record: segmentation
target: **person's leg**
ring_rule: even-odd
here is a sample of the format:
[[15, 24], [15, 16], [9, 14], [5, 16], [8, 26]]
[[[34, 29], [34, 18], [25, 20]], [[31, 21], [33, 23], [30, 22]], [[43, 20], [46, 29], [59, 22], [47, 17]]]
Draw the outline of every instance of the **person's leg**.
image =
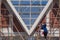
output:
[[44, 37], [46, 40], [47, 34], [47, 32], [44, 32]]

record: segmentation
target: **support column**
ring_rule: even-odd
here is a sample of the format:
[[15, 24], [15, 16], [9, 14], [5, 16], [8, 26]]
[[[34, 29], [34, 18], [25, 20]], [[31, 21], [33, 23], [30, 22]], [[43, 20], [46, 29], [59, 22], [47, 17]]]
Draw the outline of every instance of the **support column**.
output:
[[[46, 16], [46, 23], [48, 31], [50, 31], [50, 15], [51, 9]], [[49, 40], [50, 40], [50, 36], [48, 34]]]
[[0, 1], [0, 27], [1, 25], [1, 0]]
[[59, 1], [59, 9], [60, 7], [60, 0]]
[[2, 25], [1, 20], [1, 0], [0, 1], [0, 32], [1, 30]]
[[10, 34], [11, 32], [10, 37], [11, 35], [10, 40], [13, 40], [13, 34], [14, 36], [13, 31], [13, 15], [11, 14], [9, 14], [9, 23], [10, 27], [9, 25], [10, 30], [8, 31], [11, 31]]
[[1, 2], [3, 1], [0, 0], [0, 40], [2, 40], [1, 34], [2, 36], [1, 31], [2, 24], [1, 21], [2, 23], [1, 18]]
[[50, 15], [51, 9], [46, 16], [46, 21], [47, 29], [50, 30], [49, 27], [50, 29]]

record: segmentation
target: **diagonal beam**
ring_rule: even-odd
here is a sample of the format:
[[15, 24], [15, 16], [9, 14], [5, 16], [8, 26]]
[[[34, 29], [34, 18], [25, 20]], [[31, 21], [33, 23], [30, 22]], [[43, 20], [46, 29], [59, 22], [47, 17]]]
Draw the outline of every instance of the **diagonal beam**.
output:
[[21, 40], [25, 40], [24, 39], [17, 28], [15, 24], [13, 23], [14, 26], [18, 33], [20, 37], [21, 38], [23, 39]]

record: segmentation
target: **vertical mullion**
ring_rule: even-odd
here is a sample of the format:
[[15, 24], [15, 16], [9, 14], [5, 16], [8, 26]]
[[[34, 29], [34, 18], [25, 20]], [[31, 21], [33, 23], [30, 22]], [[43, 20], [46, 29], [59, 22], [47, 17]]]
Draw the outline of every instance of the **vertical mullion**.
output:
[[[42, 6], [41, 2], [44, 0], [40, 0], [40, 5]], [[42, 8], [41, 9], [42, 11]]]
[[30, 1], [30, 29], [31, 27], [31, 0]]
[[21, 14], [20, 9], [20, 7], [21, 3], [20, 5], [21, 0], [19, 0], [19, 6], [18, 4], [19, 8], [18, 10], [19, 16]]

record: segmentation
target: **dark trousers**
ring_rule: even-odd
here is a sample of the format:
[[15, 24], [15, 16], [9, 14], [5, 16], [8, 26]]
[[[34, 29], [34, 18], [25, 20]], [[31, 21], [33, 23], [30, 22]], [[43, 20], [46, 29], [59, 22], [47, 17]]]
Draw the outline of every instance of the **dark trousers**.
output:
[[48, 33], [46, 32], [44, 32], [44, 38], [46, 38]]

